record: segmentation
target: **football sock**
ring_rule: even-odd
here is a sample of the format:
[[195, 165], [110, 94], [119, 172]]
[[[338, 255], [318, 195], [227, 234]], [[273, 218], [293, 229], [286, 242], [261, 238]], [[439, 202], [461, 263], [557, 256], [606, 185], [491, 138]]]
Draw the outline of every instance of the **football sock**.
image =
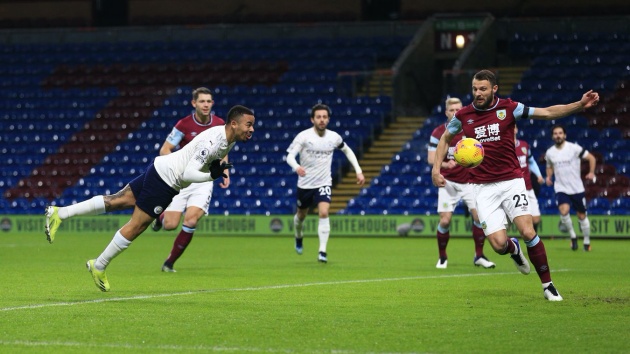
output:
[[442, 226], [438, 225], [437, 230], [437, 240], [439, 253], [439, 257], [442, 259], [446, 259], [447, 257], [446, 249], [450, 238], [449, 228], [443, 228]]
[[569, 233], [571, 238], [575, 239], [577, 236], [574, 230], [570, 215], [568, 214], [566, 215], [562, 215], [560, 216], [561, 222], [565, 227]]
[[59, 217], [63, 220], [67, 219], [67, 218], [79, 215], [97, 215], [106, 213], [104, 198], [101, 194], [101, 196], [96, 196], [88, 200], [79, 203], [64, 207], [60, 207], [58, 213]]
[[183, 253], [192, 240], [195, 228], [191, 228], [183, 225], [181, 230], [175, 240], [171, 251], [165, 263], [166, 263], [172, 267], [174, 264]]
[[508, 254], [517, 254], [517, 248], [513, 241], [509, 238], [508, 238], [503, 248], [504, 249], [499, 252], [496, 253], [503, 255]]
[[127, 240], [120, 232], [120, 230], [118, 230], [110, 243], [96, 260], [95, 263], [95, 268], [101, 271], [107, 267], [111, 260], [128, 248], [132, 241]]
[[589, 246], [590, 242], [590, 223], [588, 217], [586, 217], [582, 220], [578, 220], [581, 231], [584, 239], [584, 244]]
[[295, 238], [301, 238], [303, 237], [302, 233], [302, 229], [303, 221], [298, 218], [297, 214], [295, 214], [294, 217], [294, 222]]
[[329, 218], [320, 218], [319, 221], [318, 230], [319, 244], [320, 244], [319, 248], [319, 252], [326, 252], [328, 239], [329, 239], [330, 229], [330, 223]]
[[486, 237], [480, 224], [474, 221], [473, 226], [473, 233], [472, 233], [475, 244], [475, 253], [476, 257], [480, 257], [484, 255], [483, 250], [485, 242]]
[[548, 263], [546, 251], [543, 243], [541, 239], [537, 235], [531, 240], [525, 242], [530, 262], [531, 262], [535, 269], [542, 283], [546, 283], [551, 282], [551, 278], [550, 271]]

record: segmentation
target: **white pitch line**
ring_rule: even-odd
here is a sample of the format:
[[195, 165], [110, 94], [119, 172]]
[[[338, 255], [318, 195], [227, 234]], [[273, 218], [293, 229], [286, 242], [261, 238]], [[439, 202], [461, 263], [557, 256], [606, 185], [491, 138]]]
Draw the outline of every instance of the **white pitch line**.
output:
[[[118, 301], [124, 301], [170, 297], [208, 293], [231, 292], [257, 291], [303, 287], [367, 283], [430, 279], [453, 278], [504, 275], [512, 275], [516, 272], [489, 272], [487, 273], [474, 273], [446, 275], [417, 276], [411, 277], [387, 278], [352, 280], [295, 284], [272, 285], [268, 286], [237, 288], [215, 289], [210, 289], [172, 293], [145, 295], [141, 295], [126, 297], [119, 297], [100, 299], [70, 302], [64, 302], [39, 304], [0, 308], [1, 312], [52, 307], [69, 306]], [[565, 269], [553, 270], [557, 272], [569, 271]]]

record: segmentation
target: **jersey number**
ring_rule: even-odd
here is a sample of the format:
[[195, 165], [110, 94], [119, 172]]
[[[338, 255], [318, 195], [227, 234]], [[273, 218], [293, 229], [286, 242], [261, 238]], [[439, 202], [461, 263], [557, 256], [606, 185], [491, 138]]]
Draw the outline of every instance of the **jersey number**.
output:
[[[527, 198], [525, 194], [521, 194], [519, 195], [515, 195], [513, 196], [513, 200], [515, 200], [515, 206], [517, 207], [526, 206], [529, 204]], [[521, 199], [522, 197], [522, 201]]]
[[330, 186], [326, 186], [324, 187], [320, 187], [319, 190], [320, 195], [325, 196], [330, 196], [331, 194], [331, 188]]

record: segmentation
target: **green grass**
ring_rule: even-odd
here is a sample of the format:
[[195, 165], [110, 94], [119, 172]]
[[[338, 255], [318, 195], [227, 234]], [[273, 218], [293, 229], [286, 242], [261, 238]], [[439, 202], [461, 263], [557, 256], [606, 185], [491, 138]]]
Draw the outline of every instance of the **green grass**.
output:
[[520, 276], [509, 257], [495, 255], [486, 244], [486, 255], [497, 264], [497, 269], [487, 270], [472, 267], [473, 240], [452, 238], [449, 245], [449, 269], [436, 270], [437, 248], [435, 239], [403, 238], [330, 238], [328, 264], [316, 263], [317, 238], [306, 238], [304, 256], [295, 255], [291, 238], [233, 237], [229, 238], [198, 235], [177, 265], [178, 274], [161, 273], [159, 269], [172, 244], [174, 233], [148, 231], [107, 268], [112, 292], [100, 293], [85, 268], [85, 260], [98, 256], [113, 234], [80, 237], [59, 235], [54, 245], [48, 245], [43, 234], [2, 234], [0, 238], [0, 352], [84, 353], [89, 352], [154, 353], [188, 352], [357, 353], [372, 352], [421, 353], [585, 353], [629, 352], [630, 344], [630, 276], [630, 242], [593, 240], [593, 253], [571, 252], [567, 240], [545, 240], [555, 283], [566, 300], [556, 304], [544, 300], [538, 276]]

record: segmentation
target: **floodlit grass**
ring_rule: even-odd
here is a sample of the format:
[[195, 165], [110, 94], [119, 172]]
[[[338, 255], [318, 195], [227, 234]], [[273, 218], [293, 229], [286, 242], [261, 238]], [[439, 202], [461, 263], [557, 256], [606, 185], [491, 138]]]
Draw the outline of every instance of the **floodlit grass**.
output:
[[544, 300], [537, 275], [522, 276], [508, 257], [495, 255], [486, 244], [486, 255], [497, 264], [497, 269], [485, 270], [472, 266], [473, 240], [452, 238], [449, 245], [449, 269], [436, 270], [437, 248], [435, 239], [403, 238], [330, 238], [328, 264], [317, 263], [317, 239], [312, 237], [305, 239], [305, 255], [295, 255], [291, 238], [235, 237], [231, 238], [196, 235], [187, 252], [176, 265], [177, 274], [160, 273], [160, 266], [170, 250], [175, 233], [148, 231], [107, 268], [112, 291], [104, 294], [97, 289], [85, 267], [85, 260], [98, 256], [114, 233], [79, 237], [59, 234], [54, 245], [47, 244], [44, 234], [0, 234], [0, 352], [84, 353], [89, 352], [157, 353], [187, 352], [375, 353], [509, 353], [605, 353], [628, 352], [630, 345], [630, 271], [630, 241], [593, 240], [593, 252], [571, 251], [567, 240], [545, 240], [554, 280], [565, 301], [556, 304]]

